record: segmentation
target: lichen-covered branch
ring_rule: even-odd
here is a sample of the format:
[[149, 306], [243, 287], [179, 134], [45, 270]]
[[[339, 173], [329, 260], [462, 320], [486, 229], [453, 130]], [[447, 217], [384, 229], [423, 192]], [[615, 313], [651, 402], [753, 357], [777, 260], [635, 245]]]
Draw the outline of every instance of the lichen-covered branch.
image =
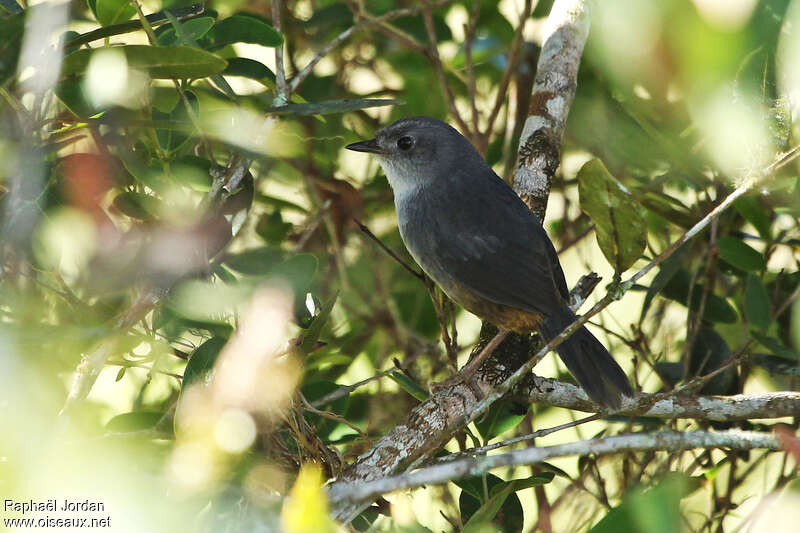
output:
[[560, 162], [560, 146], [569, 110], [576, 91], [578, 70], [582, 53], [589, 32], [589, 18], [585, 0], [556, 0], [546, 23], [545, 38], [539, 60], [527, 117], [520, 140], [517, 164], [514, 172], [513, 185], [515, 190], [540, 220], [544, 219], [552, 179]]
[[435, 465], [398, 475], [366, 482], [340, 484], [330, 487], [329, 496], [334, 505], [349, 501], [360, 501], [398, 490], [443, 483], [456, 479], [484, 474], [494, 468], [510, 466], [530, 465], [558, 457], [572, 456], [603, 455], [624, 452], [659, 451], [673, 452], [698, 448], [725, 448], [739, 450], [761, 449], [780, 450], [781, 445], [777, 437], [768, 433], [738, 431], [712, 432], [701, 431], [691, 432], [665, 432], [631, 434], [586, 440], [545, 447], [530, 447], [501, 454], [470, 457]]
[[[716, 421], [734, 421], [763, 418], [768, 419], [800, 415], [800, 392], [787, 391], [755, 394], [742, 394], [730, 396], [700, 396], [676, 395], [663, 398], [652, 404], [647, 410], [640, 412], [633, 410], [624, 411], [619, 414], [635, 414], [642, 416], [670, 419], [681, 418]], [[526, 381], [524, 389], [517, 393], [527, 401], [587, 412], [597, 412], [603, 410], [600, 406], [591, 401], [580, 387], [558, 380], [531, 375], [530, 381]], [[635, 400], [637, 404], [644, 403], [652, 395], [640, 393]]]

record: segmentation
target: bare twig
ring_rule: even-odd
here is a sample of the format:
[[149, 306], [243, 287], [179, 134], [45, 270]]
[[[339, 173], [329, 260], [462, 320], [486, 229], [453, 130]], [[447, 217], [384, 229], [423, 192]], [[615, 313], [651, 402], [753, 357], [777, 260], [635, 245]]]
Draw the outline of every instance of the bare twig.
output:
[[424, 282], [426, 281], [425, 275], [420, 271], [418, 271], [412, 267], [407, 263], [386, 245], [376, 236], [371, 231], [369, 228], [357, 219], [353, 219], [354, 221], [359, 227], [361, 231], [380, 246], [388, 255], [394, 259], [410, 273], [417, 278]]
[[506, 93], [516, 64], [524, 34], [524, 28], [531, 13], [532, 8], [532, 4], [531, 0], [526, 0], [514, 37], [508, 57], [506, 68], [497, 92], [494, 105], [487, 121], [487, 127], [484, 133], [484, 138], [488, 139], [492, 132], [493, 126], [506, 99]]
[[424, 0], [425, 7], [422, 12], [424, 23], [428, 37], [429, 43], [429, 52], [432, 61], [448, 106], [451, 115], [455, 120], [462, 131], [469, 134], [470, 129], [461, 116], [455, 104], [455, 97], [447, 81], [443, 66], [438, 50], [438, 40], [435, 31], [432, 14], [429, 3]]

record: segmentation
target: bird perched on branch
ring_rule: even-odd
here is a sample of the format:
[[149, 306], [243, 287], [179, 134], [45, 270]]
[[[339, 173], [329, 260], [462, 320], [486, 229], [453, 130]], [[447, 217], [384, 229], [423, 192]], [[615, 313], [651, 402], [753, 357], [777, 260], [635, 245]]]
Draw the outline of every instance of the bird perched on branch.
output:
[[[383, 169], [393, 189], [401, 236], [412, 257], [448, 296], [468, 310], [503, 329], [523, 333], [538, 332], [549, 342], [577, 318], [567, 305], [568, 289], [555, 249], [539, 221], [519, 197], [488, 165], [467, 139], [447, 123], [428, 117], [416, 117], [397, 121], [377, 133], [374, 139], [348, 145], [346, 149], [373, 154]], [[591, 399], [606, 406], [618, 407], [623, 396], [632, 396], [632, 390], [625, 374], [605, 348], [585, 327], [581, 327], [555, 349]]]

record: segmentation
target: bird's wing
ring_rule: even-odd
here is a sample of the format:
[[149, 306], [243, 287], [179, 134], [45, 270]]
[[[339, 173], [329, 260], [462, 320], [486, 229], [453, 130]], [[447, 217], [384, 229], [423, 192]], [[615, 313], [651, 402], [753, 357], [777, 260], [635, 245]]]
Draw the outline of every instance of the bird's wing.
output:
[[433, 219], [441, 226], [441, 234], [449, 235], [438, 247], [439, 261], [462, 286], [493, 302], [548, 315], [563, 305], [568, 293], [565, 278], [552, 243], [539, 222], [517, 195], [492, 172], [479, 186], [466, 188], [462, 194], [445, 193], [450, 208], [441, 210]]

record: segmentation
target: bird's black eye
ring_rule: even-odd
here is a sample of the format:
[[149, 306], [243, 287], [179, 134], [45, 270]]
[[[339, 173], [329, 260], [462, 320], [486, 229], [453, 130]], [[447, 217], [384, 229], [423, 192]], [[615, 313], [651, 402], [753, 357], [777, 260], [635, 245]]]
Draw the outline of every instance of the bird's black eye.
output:
[[405, 151], [410, 150], [413, 146], [414, 142], [412, 138], [408, 136], [404, 136], [399, 138], [397, 142], [398, 149]]

